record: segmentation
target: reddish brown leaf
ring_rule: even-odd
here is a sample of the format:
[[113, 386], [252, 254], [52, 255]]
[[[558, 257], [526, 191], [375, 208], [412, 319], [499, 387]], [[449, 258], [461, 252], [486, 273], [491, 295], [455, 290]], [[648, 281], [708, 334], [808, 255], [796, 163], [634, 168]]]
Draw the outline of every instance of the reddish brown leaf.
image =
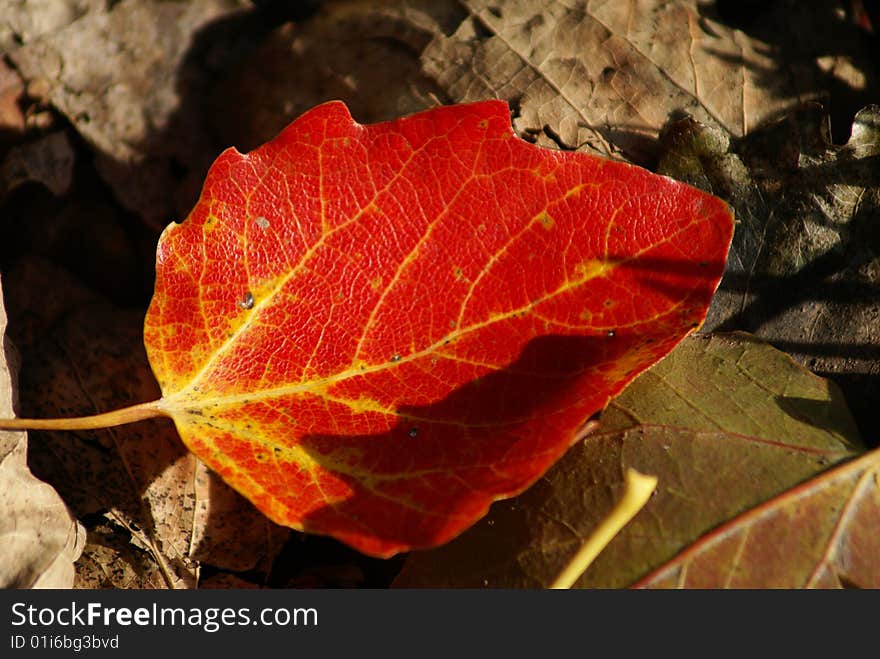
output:
[[581, 154], [546, 151], [515, 138], [505, 103], [492, 101], [436, 109], [392, 122], [364, 127], [354, 122], [343, 103], [331, 102], [306, 113], [271, 142], [246, 155], [227, 149], [210, 170], [200, 201], [184, 223], [170, 226], [159, 241], [156, 292], [144, 325], [148, 354], [164, 395], [157, 407], [173, 418], [186, 445], [275, 521], [312, 532], [331, 534], [366, 553], [383, 556], [414, 547], [433, 546], [452, 538], [485, 513], [491, 501], [520, 492], [541, 475], [569, 446], [581, 425], [640, 372], [658, 360], [701, 322], [723, 269], [734, 222], [725, 204], [712, 196], [632, 166]]
[[743, 514], [708, 534], [668, 563], [637, 583], [636, 587], [721, 588], [880, 588], [880, 543], [877, 538], [877, 530], [880, 526], [880, 450], [874, 450], [858, 459], [829, 471]]

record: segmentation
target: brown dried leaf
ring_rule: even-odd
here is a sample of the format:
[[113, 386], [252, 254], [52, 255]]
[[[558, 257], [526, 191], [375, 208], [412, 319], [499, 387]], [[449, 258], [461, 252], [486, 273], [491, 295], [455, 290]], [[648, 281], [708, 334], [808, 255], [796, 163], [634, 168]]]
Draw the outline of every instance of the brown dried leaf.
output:
[[227, 573], [222, 573], [211, 576], [200, 583], [200, 588], [205, 589], [256, 589], [260, 587], [256, 584], [245, 580], [233, 574]]
[[461, 0], [470, 14], [449, 37], [440, 33], [422, 54], [424, 68], [456, 102], [496, 96], [516, 102], [520, 110], [514, 125], [520, 134], [533, 135], [541, 144], [590, 149], [605, 154], [619, 153], [637, 162], [650, 162], [659, 130], [672, 113], [685, 112], [732, 135], [740, 137], [783, 110], [820, 93], [814, 75], [792, 76], [792, 70], [815, 70], [814, 51], [794, 40], [777, 48], [721, 23], [695, 0], [664, 2], [645, 0], [634, 3], [537, 3], [526, 0]]
[[[97, 3], [78, 9], [73, 17], [62, 11], [45, 19], [54, 27], [16, 32], [25, 43], [8, 54], [26, 81], [40, 81], [52, 105], [67, 117], [81, 135], [95, 148], [97, 168], [123, 204], [160, 229], [169, 217], [186, 211], [175, 207], [173, 191], [178, 187], [172, 165], [192, 168], [194, 177], [202, 179], [212, 148], [191, 99], [192, 87], [198, 80], [185, 65], [198, 32], [220, 19], [228, 20], [240, 14], [249, 3], [236, 0], [195, 0], [183, 3], [154, 0]], [[28, 5], [13, 10], [7, 24], [28, 23]], [[193, 200], [185, 200], [187, 209]]]
[[162, 589], [168, 587], [167, 577], [151, 554], [131, 543], [125, 533], [120, 532], [120, 528], [111, 523], [97, 523], [88, 533], [88, 540], [82, 555], [76, 565], [76, 577], [74, 587], [80, 589]]
[[865, 433], [874, 436], [880, 428], [872, 406], [880, 394], [880, 237], [877, 219], [880, 209], [880, 106], [869, 106], [856, 114], [849, 141], [840, 147], [830, 143], [827, 115], [819, 106], [809, 106], [733, 144], [718, 131], [688, 119], [672, 125], [665, 131], [660, 171], [717, 194], [733, 205], [738, 222], [724, 280], [714, 299], [704, 329], [744, 329], [770, 341], [819, 374], [836, 377]]
[[[27, 466], [27, 434], [23, 432], [0, 432], [0, 588], [63, 588], [72, 586], [74, 576], [73, 563], [81, 554], [85, 538], [84, 529], [71, 514], [55, 490], [32, 475]], [[8, 356], [12, 350], [5, 336], [6, 316], [4, 306], [0, 297], [0, 410], [0, 416], [13, 416], [13, 385]]]
[[99, 10], [106, 5], [106, 0], [53, 0], [49, 2], [36, 2], [24, 0], [16, 2], [5, 2], [0, 17], [0, 52], [10, 52], [20, 43], [25, 43], [57, 31], [74, 22], [84, 14]]
[[[256, 51], [237, 66], [214, 90], [211, 117], [225, 143], [234, 144], [241, 151], [249, 150], [271, 139], [292, 120], [308, 109], [328, 100], [342, 99], [361, 124], [385, 121], [428, 108], [442, 91], [421, 70], [419, 56], [432, 37], [462, 18], [456, 3], [421, 0], [378, 3], [348, 0], [328, 3], [312, 18], [300, 24], [288, 23], [273, 32]], [[241, 99], [230, 105], [229, 98]]]
[[44, 136], [36, 140], [11, 148], [0, 164], [0, 201], [3, 195], [26, 183], [33, 182], [43, 184], [54, 196], [60, 196], [68, 192], [72, 183], [74, 160], [74, 154], [67, 135], [62, 130]]

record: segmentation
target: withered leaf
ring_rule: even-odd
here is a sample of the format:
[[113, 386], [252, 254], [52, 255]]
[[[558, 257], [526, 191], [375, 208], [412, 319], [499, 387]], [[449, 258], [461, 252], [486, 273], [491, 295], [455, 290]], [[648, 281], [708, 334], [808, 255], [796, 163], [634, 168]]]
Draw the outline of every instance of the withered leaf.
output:
[[[25, 42], [17, 48], [10, 45], [8, 55], [25, 79], [43, 81], [50, 104], [65, 116], [95, 151], [95, 165], [126, 208], [137, 212], [150, 224], [159, 228], [177, 209], [173, 192], [179, 185], [171, 167], [187, 169], [196, 182], [203, 176], [212, 145], [190, 98], [201, 78], [192, 72], [205, 62], [195, 63], [191, 54], [199, 35], [220, 19], [229, 21], [242, 14], [247, 4], [233, 0], [195, 0], [183, 3], [146, 0], [137, 2], [47, 3], [59, 7], [30, 14], [34, 3], [9, 8], [8, 25]], [[182, 212], [193, 200], [186, 183], [180, 188]]]
[[638, 582], [635, 586], [655, 588], [880, 588], [880, 540], [876, 531], [880, 528], [880, 448], [821, 475], [743, 514], [708, 534], [659, 569]]
[[720, 22], [704, 5], [692, 0], [658, 3], [536, 3], [523, 0], [466, 0], [461, 3], [470, 14], [451, 35], [439, 34], [422, 54], [424, 69], [457, 102], [493, 96], [514, 100], [520, 109], [514, 125], [521, 134], [533, 134], [539, 142], [593, 150], [606, 154], [619, 153], [636, 162], [648, 162], [654, 154], [654, 138], [671, 113], [685, 112], [734, 136], [742, 136], [786, 108], [820, 93], [810, 75], [793, 77], [794, 62], [812, 64], [814, 54], [795, 41], [785, 44], [787, 59], [783, 63], [772, 46]]
[[[84, 529], [71, 514], [57, 493], [51, 486], [32, 475], [27, 466], [27, 433], [0, 431], [0, 588], [62, 588], [72, 586], [74, 577], [73, 564], [82, 551], [85, 539]], [[0, 416], [12, 416], [14, 403], [13, 371], [10, 367], [8, 357], [13, 348], [6, 338], [6, 315], [3, 303], [0, 297]]]
[[830, 143], [827, 113], [813, 104], [735, 143], [716, 130], [687, 118], [666, 129], [660, 171], [719, 195], [734, 206], [738, 223], [724, 280], [712, 304], [704, 330], [748, 330], [769, 341], [817, 373], [832, 377], [840, 384], [865, 433], [874, 436], [880, 428], [872, 407], [880, 392], [880, 224], [877, 220], [880, 210], [880, 107], [870, 106], [857, 113], [848, 142], [839, 146]]

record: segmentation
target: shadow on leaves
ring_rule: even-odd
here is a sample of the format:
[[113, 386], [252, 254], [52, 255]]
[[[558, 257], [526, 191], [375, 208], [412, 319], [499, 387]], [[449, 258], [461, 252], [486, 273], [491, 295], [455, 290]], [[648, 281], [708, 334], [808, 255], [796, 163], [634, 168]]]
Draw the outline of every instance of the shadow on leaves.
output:
[[581, 426], [640, 372], [668, 350], [672, 343], [659, 328], [655, 333], [619, 332], [612, 336], [547, 336], [530, 341], [517, 360], [507, 367], [467, 383], [433, 405], [399, 408], [397, 424], [388, 432], [368, 435], [307, 435], [300, 444], [318, 464], [333, 465], [346, 488], [359, 495], [344, 497], [309, 514], [305, 519], [306, 527], [320, 533], [352, 527], [345, 540], [356, 542], [362, 534], [379, 538], [379, 553], [400, 542], [419, 548], [448, 540], [485, 513], [492, 500], [511, 496], [531, 485], [578, 437]]

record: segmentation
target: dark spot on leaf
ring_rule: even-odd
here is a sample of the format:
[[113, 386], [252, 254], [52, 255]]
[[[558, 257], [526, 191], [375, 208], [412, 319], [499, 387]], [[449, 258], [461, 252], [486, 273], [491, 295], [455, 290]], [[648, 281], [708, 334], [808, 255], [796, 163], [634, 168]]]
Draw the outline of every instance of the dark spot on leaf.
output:
[[399, 362], [401, 359], [401, 355], [397, 354], [394, 354], [390, 359], [391, 362]]
[[419, 431], [417, 427], [414, 427], [409, 429], [408, 433], [409, 437], [410, 437], [414, 438], [418, 436]]
[[616, 331], [613, 329], [612, 329], [607, 332], [607, 336], [609, 337], [613, 337], [616, 335]]
[[249, 290], [243, 297], [237, 301], [237, 305], [244, 310], [248, 310], [253, 308], [255, 302], [253, 294]]
[[545, 19], [543, 15], [537, 14], [528, 20], [525, 25], [525, 30], [530, 32], [536, 28], [539, 27], [545, 23]]

